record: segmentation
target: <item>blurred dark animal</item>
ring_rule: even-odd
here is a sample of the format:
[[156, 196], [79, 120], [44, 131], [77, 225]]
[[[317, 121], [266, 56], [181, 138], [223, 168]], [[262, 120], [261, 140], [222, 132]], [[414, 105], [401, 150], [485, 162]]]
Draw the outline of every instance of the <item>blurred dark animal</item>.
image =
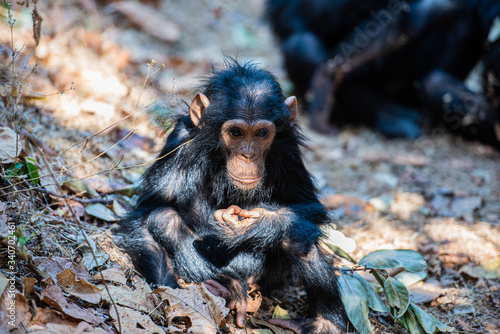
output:
[[229, 307], [236, 310], [236, 324], [241, 327], [245, 326], [248, 284], [258, 284], [266, 295], [284, 286], [291, 275], [303, 284], [307, 292], [311, 314], [311, 319], [283, 320], [275, 319], [270, 321], [299, 333], [342, 333], [347, 321], [334, 270], [318, 246], [318, 239], [322, 234], [320, 226], [329, 222], [326, 210], [319, 202], [311, 177], [303, 164], [299, 147], [303, 143], [295, 121], [297, 106], [295, 97], [285, 98], [274, 76], [249, 64], [242, 65], [229, 59], [226, 68], [216, 71], [206, 81], [202, 92], [191, 102], [189, 115], [180, 116], [158, 159], [145, 174], [136, 208], [121, 223], [122, 245], [130, 255], [137, 270], [143, 274], [149, 282], [178, 288], [177, 277], [189, 282], [205, 282], [210, 291], [227, 299]]
[[[305, 97], [312, 127], [321, 132], [334, 132], [331, 120], [341, 124], [362, 122], [376, 128], [389, 137], [405, 137], [414, 138], [420, 136], [423, 117], [419, 109], [426, 109], [431, 119], [439, 121], [451, 130], [500, 149], [500, 110], [496, 102], [500, 98], [498, 86], [499, 70], [498, 60], [493, 60], [498, 53], [498, 41], [492, 43], [488, 38], [494, 21], [500, 14], [500, 2], [491, 0], [440, 0], [386, 1], [268, 0], [268, 17], [276, 34], [280, 39], [286, 67], [298, 95]], [[472, 92], [462, 82], [481, 59], [485, 62], [483, 94]]]

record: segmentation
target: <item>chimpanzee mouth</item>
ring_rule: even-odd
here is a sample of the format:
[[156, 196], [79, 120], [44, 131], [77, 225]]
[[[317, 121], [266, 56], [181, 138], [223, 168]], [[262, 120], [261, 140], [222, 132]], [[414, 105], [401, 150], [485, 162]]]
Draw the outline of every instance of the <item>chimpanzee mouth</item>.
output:
[[246, 184], [253, 184], [259, 182], [262, 178], [263, 177], [251, 178], [247, 178], [249, 177], [243, 178], [238, 177], [234, 176], [230, 171], [229, 173], [230, 177], [234, 180], [241, 183]]

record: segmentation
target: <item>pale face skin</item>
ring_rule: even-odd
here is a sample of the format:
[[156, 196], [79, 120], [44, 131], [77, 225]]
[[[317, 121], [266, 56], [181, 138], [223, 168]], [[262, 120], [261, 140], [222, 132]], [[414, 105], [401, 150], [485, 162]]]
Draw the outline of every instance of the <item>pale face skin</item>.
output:
[[270, 149], [276, 133], [276, 127], [272, 122], [265, 120], [260, 120], [249, 122], [242, 119], [227, 120], [223, 125], [221, 135], [228, 152], [227, 163], [227, 167], [228, 173], [237, 187], [244, 190], [248, 190], [252, 189], [259, 184], [264, 175], [265, 159]]

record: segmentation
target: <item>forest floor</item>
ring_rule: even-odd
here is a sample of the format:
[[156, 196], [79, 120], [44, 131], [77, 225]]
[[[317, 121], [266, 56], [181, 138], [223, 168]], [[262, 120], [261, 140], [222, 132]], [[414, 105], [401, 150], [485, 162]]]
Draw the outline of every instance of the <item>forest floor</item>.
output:
[[[188, 297], [160, 288], [153, 292], [134, 271], [127, 258], [113, 242], [111, 228], [134, 202], [133, 190], [145, 168], [161, 148], [175, 106], [194, 98], [201, 77], [223, 63], [223, 52], [244, 61], [252, 59], [277, 75], [286, 93], [290, 90], [277, 44], [262, 16], [263, 1], [223, 0], [187, 0], [124, 2], [88, 0], [39, 2], [37, 10], [42, 19], [41, 32], [32, 25], [33, 2], [16, 3], [10, 12], [4, 4], [0, 6], [0, 236], [0, 290], [4, 292], [0, 308], [0, 332], [31, 333], [116, 333], [118, 325], [113, 302], [118, 306], [122, 333], [176, 332], [207, 315], [203, 305], [187, 319], [171, 308], [169, 315], [159, 301], [187, 298], [213, 306], [210, 310], [222, 310], [219, 300], [209, 298], [200, 284], [190, 288]], [[383, 249], [412, 249], [422, 254], [428, 265], [427, 276], [409, 287], [412, 301], [461, 333], [500, 333], [500, 153], [476, 142], [467, 142], [440, 129], [429, 129], [418, 140], [390, 140], [369, 129], [345, 127], [335, 136], [323, 136], [308, 130], [306, 118], [299, 118], [310, 143], [304, 154], [307, 166], [316, 179], [324, 204], [330, 209], [332, 219], [342, 233], [357, 243], [350, 255], [357, 260], [372, 251]], [[254, 329], [271, 314], [278, 303], [293, 316], [300, 316], [307, 310], [303, 292], [293, 288], [274, 300], [264, 299], [260, 309], [253, 314]], [[407, 333], [386, 314], [370, 314], [374, 333]], [[15, 297], [15, 319], [9, 318], [9, 294]], [[253, 331], [236, 329], [229, 315], [227, 332], [248, 333]], [[18, 240], [14, 255], [7, 248], [14, 234]], [[218, 325], [213, 314], [205, 328]], [[40, 32], [39, 43], [35, 48], [33, 31]]]

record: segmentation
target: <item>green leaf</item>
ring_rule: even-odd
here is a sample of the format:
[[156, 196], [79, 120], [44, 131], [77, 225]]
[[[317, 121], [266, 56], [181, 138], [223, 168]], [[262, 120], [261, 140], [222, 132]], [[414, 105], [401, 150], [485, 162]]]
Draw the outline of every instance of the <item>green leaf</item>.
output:
[[409, 309], [412, 310], [413, 313], [418, 321], [425, 331], [427, 333], [434, 333], [437, 327], [432, 318], [425, 312], [413, 303], [410, 303]]
[[355, 260], [343, 250], [339, 247], [324, 241], [322, 242], [329, 248], [337, 255], [349, 261], [354, 264], [355, 264], [358, 262]]
[[26, 162], [27, 173], [28, 175], [28, 179], [32, 181], [34, 185], [38, 185], [39, 183], [39, 176], [38, 167], [37, 167], [33, 164], [29, 162]]
[[386, 294], [387, 300], [390, 306], [397, 310], [397, 312], [393, 317], [397, 318], [401, 317], [406, 311], [410, 302], [409, 297], [409, 293], [406, 287], [400, 282], [396, 278], [388, 277], [384, 283], [384, 290]]
[[436, 325], [437, 329], [441, 332], [454, 332], [456, 328], [448, 326], [441, 322], [431, 314], [428, 314], [429, 317], [433, 320]]
[[121, 219], [115, 215], [113, 211], [112, 211], [102, 204], [100, 203], [95, 203], [97, 204], [92, 204], [87, 206], [85, 209], [86, 213], [90, 215], [101, 219], [108, 222], [118, 221]]
[[422, 327], [420, 326], [416, 317], [411, 311], [409, 308], [408, 308], [404, 315], [396, 320], [404, 327], [412, 334], [424, 334], [426, 333]]
[[357, 279], [353, 277], [348, 273], [343, 275], [338, 279], [342, 298], [349, 320], [358, 332], [363, 333], [371, 333], [371, 325], [368, 316], [369, 309], [368, 308], [368, 292], [362, 283]]
[[423, 333], [431, 334], [441, 332], [454, 332], [455, 328], [446, 325], [441, 322], [433, 316], [427, 313], [413, 303], [410, 303], [407, 311], [402, 318], [397, 319], [398, 323], [405, 327], [411, 334], [425, 334]]
[[23, 164], [21, 163], [16, 163], [18, 164], [13, 164], [8, 167], [7, 170], [9, 172], [8, 176], [11, 177], [22, 174], [21, 170], [23, 166]]
[[354, 272], [354, 278], [361, 282], [362, 284], [365, 288], [367, 292], [368, 306], [372, 309], [378, 312], [387, 312], [389, 311], [387, 306], [381, 301], [373, 285], [373, 283], [371, 283], [366, 280], [360, 275], [358, 273]]
[[402, 267], [411, 272], [419, 272], [425, 270], [427, 267], [426, 262], [420, 254], [412, 250], [379, 250], [370, 253], [360, 260], [358, 264], [359, 266], [363, 266], [372, 269], [389, 269]]

